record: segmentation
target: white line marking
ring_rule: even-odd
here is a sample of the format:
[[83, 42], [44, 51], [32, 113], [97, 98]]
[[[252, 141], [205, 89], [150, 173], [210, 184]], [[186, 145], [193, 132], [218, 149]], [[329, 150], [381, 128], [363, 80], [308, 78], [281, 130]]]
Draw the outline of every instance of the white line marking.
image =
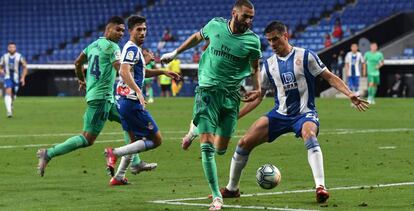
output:
[[[389, 133], [405, 131], [414, 131], [414, 128], [391, 128], [387, 129], [366, 129], [362, 130], [352, 129], [337, 129], [333, 131], [329, 132], [321, 132], [320, 135], [344, 135], [348, 134], [367, 133], [379, 133], [377, 132]], [[44, 144], [39, 144], [17, 145], [10, 145], [0, 146], [0, 149], [21, 148], [29, 148], [34, 147], [51, 146], [59, 143]], [[60, 134], [28, 134], [20, 136], [16, 135], [4, 135], [0, 137], [20, 137], [29, 136], [34, 137], [51, 135], [52, 136], [70, 136], [76, 134], [76, 133], [71, 134], [67, 133]], [[121, 142], [124, 140], [115, 139], [111, 140], [106, 140], [96, 141], [95, 143], [99, 144], [104, 143]], [[162, 133], [179, 134], [184, 134], [184, 131], [167, 131]], [[103, 135], [111, 135], [124, 134], [120, 132], [110, 132], [108, 133], [100, 133]], [[163, 140], [181, 140], [182, 137], [167, 137]], [[243, 136], [237, 135], [232, 138], [240, 138]], [[284, 134], [284, 136], [291, 136], [291, 134]], [[236, 132], [242, 132], [245, 130], [240, 130]]]
[[398, 147], [392, 146], [385, 146], [381, 147], [378, 147], [378, 149], [395, 149]]
[[[387, 128], [381, 129], [377, 128], [379, 129], [342, 129], [324, 130], [319, 133], [321, 135], [341, 135], [345, 134], [366, 133], [377, 133], [382, 132], [382, 133], [414, 131], [414, 128]], [[14, 138], [35, 137], [64, 136], [71, 136], [77, 134], [79, 134], [79, 131], [71, 133], [60, 133], [38, 134], [18, 134], [4, 135], [0, 135], [0, 138]], [[162, 131], [163, 134], [185, 134], [189, 131]], [[122, 132], [103, 132], [105, 133], [100, 133], [100, 135], [121, 135], [124, 133]], [[246, 132], [246, 130], [237, 130], [236, 133], [241, 133]], [[286, 134], [289, 135], [291, 134]]]
[[[204, 200], [209, 198], [207, 197], [198, 197], [196, 198], [181, 198], [177, 199], [161, 200], [149, 201], [150, 203], [165, 204], [175, 205], [194, 206], [209, 206], [208, 204], [192, 203], [182, 202], [185, 201]], [[345, 186], [341, 187], [331, 188], [328, 190], [348, 190], [359, 189], [380, 188], [400, 186], [407, 186], [414, 185], [414, 182], [403, 182], [401, 183], [379, 184], [368, 186], [370, 185], [350, 186]], [[289, 191], [271, 192], [264, 193], [246, 194], [241, 195], [241, 197], [263, 196], [272, 195], [279, 195], [295, 193], [301, 193], [314, 192], [314, 189], [305, 189], [303, 190], [293, 190]], [[224, 205], [224, 207], [236, 208], [245, 209], [258, 209], [281, 210], [303, 210], [305, 209], [300, 209], [280, 208], [274, 207], [252, 206], [230, 205]]]

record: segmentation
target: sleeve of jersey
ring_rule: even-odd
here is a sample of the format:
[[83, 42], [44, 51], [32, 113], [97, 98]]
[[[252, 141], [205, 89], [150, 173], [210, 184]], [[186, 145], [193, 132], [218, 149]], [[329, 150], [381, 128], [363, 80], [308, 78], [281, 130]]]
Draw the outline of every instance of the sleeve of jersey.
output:
[[361, 63], [365, 63], [365, 59], [363, 55], [361, 54], [363, 53], [358, 54], [360, 55]]
[[256, 42], [249, 59], [252, 60], [256, 60], [262, 58], [262, 54], [261, 47], [260, 39], [257, 39], [257, 42]]
[[118, 46], [116, 46], [116, 47], [112, 53], [111, 54], [110, 59], [111, 61], [109, 62], [114, 63], [115, 61], [119, 61], [121, 58], [121, 54], [120, 50]]
[[134, 59], [138, 53], [138, 49], [139, 50], [136, 46], [130, 46], [128, 47], [124, 48], [121, 57], [121, 64], [127, 64], [134, 65]]
[[267, 71], [265, 64], [263, 64], [261, 70], [260, 75], [260, 79], [261, 89], [264, 90], [268, 90], [270, 87], [270, 83], [267, 73], [268, 69]]
[[325, 70], [327, 70], [327, 68], [320, 59], [314, 52], [310, 51], [309, 52], [308, 59], [309, 63], [308, 64], [308, 68], [311, 74], [315, 77], [322, 73]]
[[4, 64], [4, 57], [3, 55], [0, 59], [0, 66], [3, 66]]
[[211, 28], [213, 27], [214, 23], [215, 20], [213, 19], [209, 21], [200, 31], [201, 36], [206, 40], [209, 39], [209, 34], [212, 30]]
[[350, 53], [347, 53], [345, 57], [345, 63], [351, 63], [351, 61], [349, 60], [351, 60], [350, 56], [351, 57]]

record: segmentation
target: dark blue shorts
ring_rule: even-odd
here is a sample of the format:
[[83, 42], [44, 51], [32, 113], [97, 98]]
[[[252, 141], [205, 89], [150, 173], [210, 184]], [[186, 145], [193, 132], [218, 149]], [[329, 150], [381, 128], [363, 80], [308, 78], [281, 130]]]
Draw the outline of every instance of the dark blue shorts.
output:
[[18, 92], [19, 88], [19, 84], [17, 81], [17, 83], [11, 79], [5, 79], [4, 84], [4, 88], [11, 88], [14, 94], [16, 94]]
[[359, 80], [360, 82], [359, 78], [361, 77], [357, 76], [349, 76], [348, 79], [348, 86], [351, 90], [352, 91], [358, 91], [359, 87]]
[[145, 111], [139, 101], [127, 99], [122, 96], [117, 102], [117, 108], [119, 113], [121, 117], [121, 121], [122, 127], [124, 131], [133, 131], [137, 138], [148, 137], [158, 132], [158, 128], [155, 122], [150, 114], [146, 109]]
[[268, 133], [269, 141], [270, 142], [274, 141], [277, 137], [290, 132], [294, 132], [297, 137], [301, 137], [301, 132], [303, 124], [308, 121], [314, 122], [317, 126], [319, 132], [319, 122], [317, 112], [313, 111], [298, 115], [294, 116], [285, 116], [280, 114], [274, 109], [273, 109], [265, 115], [269, 118], [269, 129]]

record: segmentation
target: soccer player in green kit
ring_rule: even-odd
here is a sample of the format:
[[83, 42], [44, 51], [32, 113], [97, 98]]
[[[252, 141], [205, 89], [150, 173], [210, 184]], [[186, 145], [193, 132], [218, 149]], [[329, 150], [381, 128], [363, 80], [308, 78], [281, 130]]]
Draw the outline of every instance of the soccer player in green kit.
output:
[[377, 87], [380, 83], [380, 74], [379, 70], [384, 64], [384, 57], [382, 53], [378, 51], [377, 52], [378, 47], [377, 43], [373, 42], [372, 42], [370, 46], [370, 51], [366, 52], [364, 56], [365, 61], [366, 61], [365, 65], [366, 65], [368, 81], [368, 100], [369, 104], [375, 104], [375, 96], [377, 91]]
[[[117, 43], [124, 35], [125, 27], [123, 18], [116, 16], [109, 19], [106, 25], [104, 36], [95, 41], [84, 49], [76, 60], [75, 63], [76, 74], [79, 80], [80, 89], [86, 89], [86, 95], [87, 107], [83, 117], [84, 123], [82, 134], [74, 136], [55, 146], [47, 149], [38, 149], [37, 156], [39, 159], [38, 168], [40, 176], [44, 176], [44, 172], [47, 164], [54, 157], [69, 153], [80, 148], [88, 147], [92, 145], [103, 128], [106, 120], [120, 122], [120, 116], [114, 104], [114, 84], [116, 76], [116, 72], [120, 67], [120, 49]], [[83, 68], [85, 61], [89, 64], [86, 73]], [[124, 136], [126, 142], [129, 143], [129, 137], [127, 133]], [[140, 166], [134, 166], [137, 168], [144, 168], [146, 164], [145, 162]]]
[[[232, 17], [230, 21], [222, 18], [214, 18], [203, 27], [200, 31], [195, 33], [190, 37], [178, 48], [174, 51], [163, 55], [160, 60], [167, 63], [174, 59], [178, 54], [190, 48], [194, 47], [204, 39], [209, 40], [210, 44], [206, 50], [202, 55], [199, 65], [198, 77], [199, 81], [199, 86], [196, 90], [195, 103], [193, 114], [193, 122], [198, 128], [200, 135], [202, 162], [205, 175], [212, 193], [213, 201], [210, 206], [209, 210], [220, 210], [223, 204], [222, 196], [219, 190], [215, 157], [216, 152], [220, 155], [224, 154], [226, 150], [231, 137], [235, 129], [241, 100], [248, 101], [253, 101], [260, 95], [259, 74], [259, 59], [261, 58], [260, 43], [259, 37], [249, 29], [251, 27], [254, 15], [254, 8], [252, 3], [248, 0], [237, 0], [234, 5], [232, 11]], [[242, 98], [239, 93], [241, 83], [243, 79], [253, 74], [253, 90], [249, 92]]]

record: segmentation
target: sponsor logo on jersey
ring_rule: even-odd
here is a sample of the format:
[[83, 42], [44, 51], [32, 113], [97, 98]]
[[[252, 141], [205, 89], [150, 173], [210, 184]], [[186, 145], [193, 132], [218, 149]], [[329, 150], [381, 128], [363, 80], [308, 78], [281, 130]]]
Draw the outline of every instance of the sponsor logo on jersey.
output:
[[285, 73], [282, 73], [282, 79], [284, 90], [287, 91], [295, 89], [297, 89], [298, 86], [294, 76], [293, 73], [289, 72]]

